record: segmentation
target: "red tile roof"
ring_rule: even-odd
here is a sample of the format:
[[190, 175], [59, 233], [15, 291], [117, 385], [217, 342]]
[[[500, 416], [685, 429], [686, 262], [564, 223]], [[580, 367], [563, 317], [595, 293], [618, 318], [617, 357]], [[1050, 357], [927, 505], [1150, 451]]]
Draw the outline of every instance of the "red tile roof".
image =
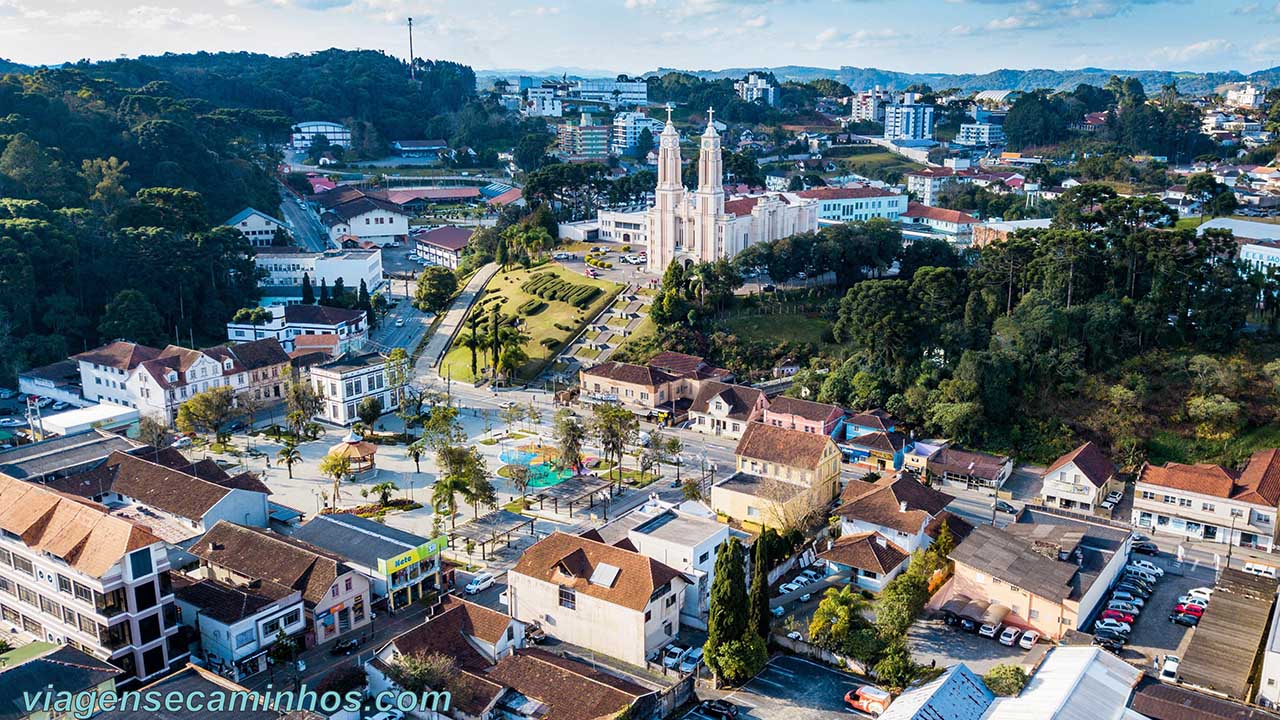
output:
[[71, 356], [71, 359], [124, 370], [131, 370], [143, 362], [154, 358], [160, 355], [161, 351], [155, 348], [124, 341], [115, 341], [94, 349]]
[[810, 469], [816, 469], [832, 441], [824, 435], [811, 433], [768, 425], [761, 423], [749, 423], [735, 450], [736, 455], [786, 466]]
[[1095, 487], [1101, 487], [1115, 475], [1115, 467], [1094, 443], [1087, 442], [1072, 451], [1058, 458], [1044, 473], [1046, 477], [1068, 464], [1073, 463]]
[[933, 489], [913, 479], [902, 477], [882, 478], [873, 484], [852, 480], [842, 493], [842, 504], [834, 511], [837, 515], [906, 533], [912, 535], [919, 532], [953, 500], [953, 496]]
[[[656, 589], [678, 578], [687, 578], [678, 571], [658, 561], [638, 553], [578, 536], [556, 532], [527, 549], [511, 572], [566, 587], [606, 602], [636, 610], [644, 610]], [[590, 581], [597, 568], [604, 563], [618, 569], [612, 583], [607, 585]]]
[[500, 206], [510, 204], [523, 199], [523, 193], [522, 189], [514, 188], [489, 199], [488, 203], [492, 205], [496, 205]]
[[727, 214], [739, 216], [750, 215], [753, 209], [760, 199], [759, 196], [729, 200], [724, 203], [724, 209]]
[[472, 229], [453, 226], [441, 226], [424, 232], [415, 234], [412, 238], [417, 242], [422, 242], [452, 251], [459, 251], [467, 245], [473, 233]]
[[908, 202], [908, 209], [902, 217], [915, 218], [921, 218], [941, 222], [957, 224], [975, 224], [980, 223], [977, 219], [963, 212], [934, 207], [914, 202]]
[[908, 553], [902, 548], [878, 533], [868, 532], [842, 537], [835, 541], [829, 549], [818, 554], [818, 558], [849, 567], [881, 574], [885, 574], [899, 567], [908, 557]]
[[1169, 463], [1163, 466], [1144, 465], [1139, 474], [1138, 481], [1161, 487], [1245, 502], [1274, 508], [1280, 504], [1280, 449], [1267, 449], [1254, 453], [1243, 471], [1236, 473], [1229, 469], [1210, 464], [1188, 465]]
[[899, 193], [890, 192], [879, 188], [863, 187], [853, 188], [819, 187], [794, 193], [804, 199], [830, 200], [856, 199], [886, 197], [900, 197]]

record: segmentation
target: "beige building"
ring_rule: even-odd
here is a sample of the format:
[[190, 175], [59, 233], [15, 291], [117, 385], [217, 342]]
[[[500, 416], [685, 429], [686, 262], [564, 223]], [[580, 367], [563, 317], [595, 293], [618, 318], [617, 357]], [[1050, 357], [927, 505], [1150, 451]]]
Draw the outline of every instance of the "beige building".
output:
[[1094, 443], [1087, 442], [1059, 458], [1044, 472], [1041, 495], [1046, 506], [1081, 513], [1093, 513], [1109, 492], [1123, 487], [1116, 477], [1115, 467]]
[[1239, 472], [1216, 465], [1190, 465], [1168, 463], [1163, 466], [1143, 465], [1136, 483], [1132, 514], [1133, 527], [1187, 539], [1231, 544], [1270, 552], [1275, 544], [1277, 507], [1280, 502], [1280, 450], [1270, 449], [1254, 453], [1244, 470]]
[[705, 434], [739, 439], [746, 430], [748, 423], [760, 420], [768, 401], [763, 391], [746, 386], [711, 381], [703, 384], [689, 409], [689, 429]]
[[678, 418], [686, 414], [705, 383], [728, 381], [732, 376], [728, 371], [708, 364], [703, 358], [669, 351], [656, 354], [644, 365], [610, 361], [580, 371], [580, 385], [583, 399], [592, 402], [606, 402], [615, 403], [635, 413], [666, 413]]
[[550, 636], [642, 668], [647, 659], [675, 638], [680, 628], [680, 613], [685, 591], [690, 582], [686, 575], [656, 560], [630, 550], [586, 538], [557, 532], [528, 548], [508, 575], [509, 612], [514, 619], [530, 624], [537, 623]]
[[815, 513], [823, 510], [837, 497], [841, 454], [835, 443], [825, 436], [758, 423], [750, 423], [735, 449], [736, 473], [711, 488], [711, 504], [714, 511], [737, 522], [758, 527], [788, 528], [802, 524]]

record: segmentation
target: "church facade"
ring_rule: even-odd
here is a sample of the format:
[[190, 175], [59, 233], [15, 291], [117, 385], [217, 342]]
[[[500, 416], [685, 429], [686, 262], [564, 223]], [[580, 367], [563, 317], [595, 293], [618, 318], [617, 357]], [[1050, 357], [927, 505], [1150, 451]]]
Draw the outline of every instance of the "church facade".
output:
[[789, 193], [771, 193], [727, 199], [722, 180], [721, 139], [711, 119], [699, 140], [698, 181], [697, 188], [690, 192], [683, 186], [679, 135], [668, 112], [668, 118], [659, 140], [657, 178], [653, 206], [638, 212], [600, 212], [599, 221], [602, 237], [634, 244], [644, 244], [647, 249], [647, 270], [660, 275], [671, 262], [708, 262], [733, 257], [750, 245], [779, 239], [800, 233], [816, 231], [818, 227], [818, 203]]

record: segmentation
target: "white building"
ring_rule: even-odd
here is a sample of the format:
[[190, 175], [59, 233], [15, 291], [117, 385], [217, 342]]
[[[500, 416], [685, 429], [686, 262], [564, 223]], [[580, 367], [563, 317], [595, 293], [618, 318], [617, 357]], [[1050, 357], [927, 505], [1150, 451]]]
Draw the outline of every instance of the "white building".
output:
[[77, 500], [39, 485], [0, 475], [0, 617], [15, 638], [65, 644], [109, 662], [125, 671], [121, 682], [157, 677], [188, 655], [184, 647], [169, 640], [180, 630], [172, 592], [166, 544], [143, 525], [109, 514], [105, 508]]
[[680, 628], [682, 603], [689, 579], [676, 569], [642, 554], [578, 536], [555, 532], [527, 549], [507, 575], [509, 616], [523, 623], [539, 623], [545, 632], [557, 639], [643, 668], [652, 655], [676, 638]]
[[337, 123], [322, 121], [305, 121], [294, 126], [291, 139], [292, 146], [297, 149], [309, 149], [316, 135], [324, 135], [330, 144], [349, 148], [351, 144], [351, 132], [346, 126]]
[[768, 105], [776, 105], [778, 97], [778, 88], [771, 83], [767, 77], [752, 72], [745, 79], [734, 82], [734, 89], [741, 99], [747, 102], [762, 102]]
[[1244, 109], [1259, 109], [1264, 105], [1265, 93], [1264, 89], [1250, 83], [1241, 87], [1228, 90], [1226, 94], [1226, 103], [1231, 106]]
[[269, 321], [257, 325], [231, 322], [227, 324], [228, 340], [242, 342], [272, 337], [276, 339], [287, 352], [294, 349], [294, 338], [301, 335], [335, 335], [341, 352], [362, 349], [368, 337], [368, 325], [365, 311], [353, 310], [317, 305], [289, 305], [272, 305], [265, 308], [273, 315]]
[[473, 233], [472, 228], [448, 225], [444, 225], [428, 230], [414, 233], [412, 237], [417, 254], [429, 264], [456, 270]]
[[324, 398], [324, 405], [315, 418], [341, 426], [349, 426], [358, 420], [358, 407], [368, 397], [376, 398], [380, 403], [384, 413], [395, 409], [398, 405], [399, 395], [390, 385], [387, 377], [388, 359], [377, 353], [367, 353], [360, 355], [345, 355], [331, 362], [313, 366], [310, 370], [310, 378], [317, 393]]
[[1272, 708], [1280, 707], [1280, 603], [1277, 603], [1273, 609], [1268, 635], [1262, 649], [1262, 663], [1261, 672], [1258, 682], [1258, 689], [1256, 702], [1263, 707]]
[[1002, 126], [990, 123], [965, 123], [960, 126], [960, 130], [953, 142], [960, 145], [980, 147], [1005, 144], [1005, 136]]
[[819, 202], [818, 218], [820, 224], [868, 220], [874, 218], [881, 218], [896, 222], [908, 209], [908, 195], [883, 189], [867, 187], [844, 188], [832, 187], [820, 187], [795, 193], [798, 197]]
[[236, 394], [248, 386], [248, 375], [245, 369], [225, 347], [220, 346], [202, 351], [169, 345], [156, 357], [141, 363], [128, 379], [127, 388], [141, 414], [159, 420], [167, 425], [173, 423], [180, 405], [198, 393], [220, 387], [230, 387]]
[[129, 378], [142, 362], [153, 359], [161, 352], [157, 349], [122, 340], [118, 340], [89, 351], [72, 356], [72, 360], [78, 364], [83, 392], [85, 399], [95, 403], [107, 402], [134, 408], [139, 407], [128, 385]]
[[286, 231], [286, 227], [283, 222], [267, 214], [252, 208], [246, 208], [239, 213], [225, 221], [224, 225], [236, 228], [254, 247], [261, 247], [270, 246], [277, 231]]
[[340, 277], [346, 289], [357, 290], [363, 281], [370, 294], [378, 290], [384, 285], [382, 257], [381, 249], [363, 250], [330, 250], [318, 253], [295, 247], [274, 247], [260, 249], [254, 258], [256, 267], [267, 274], [258, 283], [269, 297], [276, 289], [299, 288], [302, 284], [304, 274], [308, 277], [317, 296], [323, 281], [331, 288]]
[[1274, 546], [1277, 506], [1280, 502], [1280, 489], [1272, 479], [1280, 466], [1280, 451], [1272, 449], [1254, 453], [1244, 470], [1239, 472], [1216, 465], [1167, 463], [1163, 466], [1143, 465], [1136, 482], [1131, 521], [1135, 528], [1194, 541], [1214, 542], [1252, 548], [1270, 552]]
[[1119, 488], [1114, 465], [1093, 442], [1087, 442], [1059, 458], [1044, 472], [1041, 494], [1046, 506], [1075, 512], [1090, 513], [1105, 499], [1108, 493]]
[[902, 230], [904, 237], [910, 239], [939, 238], [960, 246], [969, 246], [972, 242], [973, 227], [980, 225], [980, 221], [964, 212], [929, 206], [913, 202], [908, 204], [908, 209], [902, 216]]
[[328, 230], [330, 239], [337, 242], [349, 237], [359, 242], [368, 242], [381, 246], [393, 245], [407, 237], [410, 214], [397, 204], [371, 196], [365, 196], [330, 208], [322, 214], [321, 220]]
[[934, 106], [914, 103], [886, 105], [884, 138], [890, 140], [929, 140], [933, 138], [934, 122]]
[[877, 86], [873, 89], [859, 92], [850, 99], [851, 112], [850, 119], [855, 122], [884, 122], [886, 105], [893, 102], [893, 92]]
[[210, 579], [194, 579], [178, 574], [174, 580], [176, 603], [181, 610], [182, 624], [191, 628], [200, 636], [200, 647], [208, 668], [236, 682], [268, 669], [268, 653], [283, 632], [286, 639], [298, 635], [306, 629], [305, 610], [300, 591], [284, 587], [268, 593], [259, 587], [240, 587]]
[[612, 149], [615, 154], [627, 154], [634, 150], [644, 129], [649, 129], [655, 144], [659, 135], [663, 129], [661, 121], [647, 116], [644, 112], [626, 111], [615, 115], [613, 121]]
[[906, 188], [909, 193], [914, 193], [923, 205], [934, 205], [938, 199], [938, 195], [952, 185], [970, 182], [974, 173], [966, 168], [957, 169], [946, 167], [928, 167], [906, 174]]
[[527, 89], [527, 96], [520, 105], [521, 113], [527, 117], [561, 117], [563, 113], [563, 101], [557, 96], [554, 88], [541, 87]]
[[576, 80], [568, 90], [570, 98], [608, 103], [610, 107], [629, 106], [642, 106], [648, 103], [647, 91], [649, 85], [641, 80], [632, 81], [602, 80]]

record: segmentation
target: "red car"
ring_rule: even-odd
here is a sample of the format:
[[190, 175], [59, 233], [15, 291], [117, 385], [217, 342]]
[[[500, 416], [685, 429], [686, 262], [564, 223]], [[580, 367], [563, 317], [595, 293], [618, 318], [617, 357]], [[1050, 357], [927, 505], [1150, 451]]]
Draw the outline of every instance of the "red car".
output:
[[1134, 621], [1134, 617], [1133, 615], [1116, 610], [1106, 610], [1099, 616], [1104, 619], [1112, 619], [1132, 625]]
[[1203, 616], [1204, 608], [1193, 604], [1180, 604], [1174, 607], [1174, 613], [1183, 613], [1193, 615], [1198, 618]]

